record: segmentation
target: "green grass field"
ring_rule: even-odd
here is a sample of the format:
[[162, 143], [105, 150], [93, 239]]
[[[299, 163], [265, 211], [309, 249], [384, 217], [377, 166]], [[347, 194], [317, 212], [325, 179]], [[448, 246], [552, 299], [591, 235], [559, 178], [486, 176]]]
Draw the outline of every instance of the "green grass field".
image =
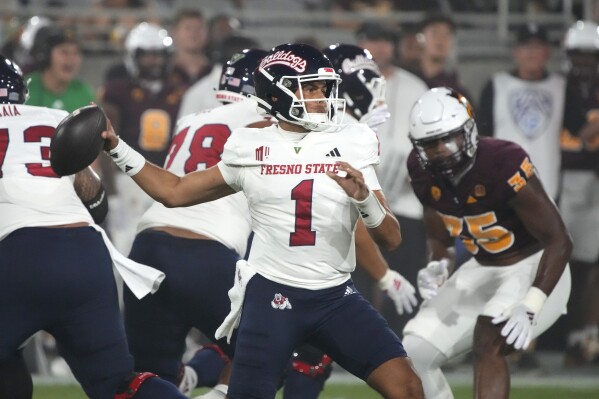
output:
[[[599, 398], [599, 388], [580, 389], [576, 388], [556, 387], [514, 387], [509, 399], [588, 399]], [[329, 383], [320, 397], [322, 399], [374, 399], [381, 398], [377, 394], [368, 387], [361, 384], [341, 384]], [[77, 386], [73, 385], [35, 386], [33, 399], [85, 399], [86, 397], [82, 390]], [[455, 399], [465, 399], [472, 398], [471, 387], [467, 386], [453, 386]], [[200, 394], [204, 391], [196, 390], [195, 394]], [[277, 399], [281, 398], [280, 394]]]

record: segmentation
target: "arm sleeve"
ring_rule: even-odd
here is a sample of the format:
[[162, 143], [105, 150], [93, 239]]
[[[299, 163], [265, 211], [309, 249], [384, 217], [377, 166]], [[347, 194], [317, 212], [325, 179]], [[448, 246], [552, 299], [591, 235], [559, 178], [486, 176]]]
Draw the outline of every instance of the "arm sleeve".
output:
[[477, 126], [480, 135], [494, 137], [494, 116], [493, 112], [494, 104], [494, 94], [493, 79], [490, 79], [483, 89], [481, 93], [478, 109], [476, 115]]

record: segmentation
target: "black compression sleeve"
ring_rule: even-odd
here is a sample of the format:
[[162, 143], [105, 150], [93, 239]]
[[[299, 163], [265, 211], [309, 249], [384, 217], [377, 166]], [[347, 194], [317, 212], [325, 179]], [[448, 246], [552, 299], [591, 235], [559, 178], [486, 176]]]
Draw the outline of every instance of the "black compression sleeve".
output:
[[104, 221], [108, 211], [108, 203], [106, 191], [105, 191], [103, 186], [101, 186], [99, 191], [93, 198], [88, 201], [83, 201], [84, 206], [86, 207], [93, 219], [95, 223], [99, 224]]

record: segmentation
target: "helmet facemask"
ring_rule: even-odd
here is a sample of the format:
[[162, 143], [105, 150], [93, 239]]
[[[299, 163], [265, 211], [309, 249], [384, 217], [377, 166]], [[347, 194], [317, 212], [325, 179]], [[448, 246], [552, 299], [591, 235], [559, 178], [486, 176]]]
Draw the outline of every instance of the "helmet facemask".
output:
[[[449, 179], [453, 179], [460, 178], [470, 168], [474, 161], [477, 147], [477, 138], [476, 125], [473, 119], [468, 119], [462, 126], [452, 131], [447, 132], [424, 139], [411, 139], [417, 154], [421, 166], [435, 174], [443, 176]], [[441, 156], [434, 156], [434, 151], [440, 145], [444, 146], [449, 151], [449, 155]]]
[[[338, 98], [338, 86], [342, 79], [330, 68], [321, 68], [317, 74], [297, 75], [283, 75], [278, 81], [264, 69], [260, 68], [257, 72], [266, 77], [271, 83], [274, 88], [269, 103], [258, 97], [254, 97], [259, 103], [278, 119], [301, 126], [310, 131], [323, 131], [331, 127], [341, 126], [342, 120], [334, 120], [334, 116], [338, 111], [342, 116], [345, 111], [345, 101]], [[324, 81], [326, 85], [325, 97], [314, 99], [305, 98], [303, 87], [306, 83]], [[325, 112], [308, 112], [307, 104], [313, 102], [325, 102]], [[299, 97], [295, 96], [297, 90]]]

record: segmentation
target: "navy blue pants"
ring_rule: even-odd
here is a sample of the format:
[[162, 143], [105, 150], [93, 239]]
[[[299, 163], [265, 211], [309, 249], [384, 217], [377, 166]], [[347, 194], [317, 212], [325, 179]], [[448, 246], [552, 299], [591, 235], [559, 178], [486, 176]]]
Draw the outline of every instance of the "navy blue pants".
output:
[[[234, 282], [235, 264], [238, 259], [236, 252], [215, 241], [180, 238], [162, 232], [147, 230], [136, 236], [129, 258], [165, 272], [166, 277], [157, 293], [139, 300], [126, 288], [124, 293], [125, 313], [125, 323], [131, 351], [135, 359], [136, 369], [151, 371], [170, 381], [175, 381], [185, 348], [185, 339], [191, 328], [195, 327], [211, 338], [230, 310], [230, 301], [227, 294]], [[215, 341], [227, 355], [233, 356], [233, 347], [222, 340]]]
[[321, 290], [310, 290], [291, 287], [276, 283], [256, 274], [248, 284], [237, 339], [233, 369], [228, 391], [228, 399], [254, 398], [265, 399], [274, 398], [284, 369], [294, 348], [304, 342], [311, 344], [329, 355], [346, 370], [364, 380], [381, 364], [396, 357], [405, 357], [406, 353], [399, 339], [381, 316], [356, 290], [351, 280], [339, 286]]
[[22, 228], [12, 233], [0, 242], [0, 364], [15, 354], [20, 345], [32, 335], [43, 329], [55, 337], [60, 354], [64, 357], [89, 398], [113, 398], [117, 386], [125, 376], [133, 370], [133, 359], [129, 353], [119, 307], [115, 280], [112, 269], [112, 261], [99, 233], [90, 227], [76, 228]]

